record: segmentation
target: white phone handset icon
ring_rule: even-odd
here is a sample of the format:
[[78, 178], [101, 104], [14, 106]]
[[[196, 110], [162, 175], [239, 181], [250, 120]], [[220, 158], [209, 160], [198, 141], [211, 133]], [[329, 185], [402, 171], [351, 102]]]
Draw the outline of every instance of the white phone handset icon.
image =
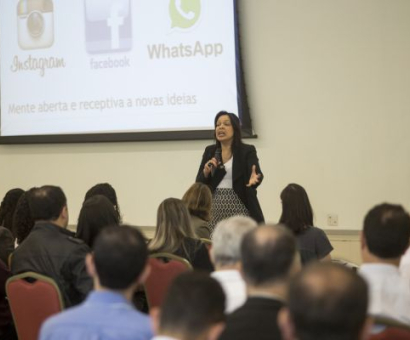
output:
[[195, 13], [191, 11], [187, 12], [185, 12], [182, 8], [182, 0], [175, 0], [175, 5], [178, 12], [181, 16], [187, 20], [193, 20], [195, 17]]

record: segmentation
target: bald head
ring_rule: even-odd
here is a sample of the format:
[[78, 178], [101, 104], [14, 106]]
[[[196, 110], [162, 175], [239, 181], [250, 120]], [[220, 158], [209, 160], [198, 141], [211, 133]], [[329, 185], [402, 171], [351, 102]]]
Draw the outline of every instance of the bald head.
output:
[[351, 340], [358, 339], [365, 324], [368, 300], [368, 289], [364, 280], [350, 269], [342, 266], [330, 263], [318, 263], [307, 267], [295, 277], [289, 288], [289, 297], [288, 306], [291, 320], [294, 325], [296, 335], [299, 340], [322, 339], [347, 339]]
[[286, 280], [293, 270], [298, 257], [295, 237], [288, 229], [280, 225], [268, 225], [256, 228], [244, 236], [241, 248], [243, 271], [246, 282], [254, 286], [263, 286]]

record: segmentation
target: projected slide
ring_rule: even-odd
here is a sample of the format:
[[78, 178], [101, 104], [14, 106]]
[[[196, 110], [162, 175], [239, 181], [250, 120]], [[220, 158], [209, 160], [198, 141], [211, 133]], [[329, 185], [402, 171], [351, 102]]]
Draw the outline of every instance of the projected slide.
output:
[[235, 32], [235, 0], [0, 0], [1, 120], [0, 137], [14, 136], [100, 134], [139, 132], [185, 131], [212, 130], [213, 118], [220, 109], [238, 113], [237, 46]]

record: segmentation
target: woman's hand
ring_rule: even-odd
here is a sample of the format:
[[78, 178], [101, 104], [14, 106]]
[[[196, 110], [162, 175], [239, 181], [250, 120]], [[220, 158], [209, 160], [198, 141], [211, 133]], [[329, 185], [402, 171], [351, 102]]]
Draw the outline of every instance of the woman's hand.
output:
[[212, 158], [207, 162], [206, 163], [204, 167], [203, 171], [205, 178], [208, 178], [210, 173], [211, 173], [212, 169], [212, 168], [216, 168], [218, 166], [218, 162], [217, 162], [216, 158]]
[[260, 182], [261, 174], [257, 174], [256, 171], [256, 165], [253, 165], [252, 168], [252, 172], [249, 181], [247, 185], [247, 187], [250, 187], [259, 183]]

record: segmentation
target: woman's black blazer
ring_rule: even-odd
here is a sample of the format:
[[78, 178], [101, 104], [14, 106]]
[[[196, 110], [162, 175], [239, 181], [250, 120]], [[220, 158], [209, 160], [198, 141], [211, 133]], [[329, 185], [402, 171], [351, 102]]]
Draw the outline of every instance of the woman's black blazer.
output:
[[[263, 175], [261, 171], [255, 147], [252, 145], [243, 144], [243, 142], [240, 147], [234, 149], [233, 154], [232, 177], [233, 175], [233, 189], [248, 210], [251, 217], [259, 223], [264, 222], [264, 217], [258, 201], [256, 188], [263, 181]], [[208, 185], [213, 192], [222, 180], [226, 173], [225, 169], [222, 166], [216, 169], [213, 176], [209, 175], [209, 177], [205, 178], [203, 171], [205, 165], [209, 160], [215, 156], [216, 144], [207, 146], [204, 152], [199, 170], [196, 178], [196, 182], [201, 182]], [[251, 187], [247, 187], [252, 171], [253, 165], [256, 165], [256, 172], [261, 175], [260, 181], [258, 184]]]

